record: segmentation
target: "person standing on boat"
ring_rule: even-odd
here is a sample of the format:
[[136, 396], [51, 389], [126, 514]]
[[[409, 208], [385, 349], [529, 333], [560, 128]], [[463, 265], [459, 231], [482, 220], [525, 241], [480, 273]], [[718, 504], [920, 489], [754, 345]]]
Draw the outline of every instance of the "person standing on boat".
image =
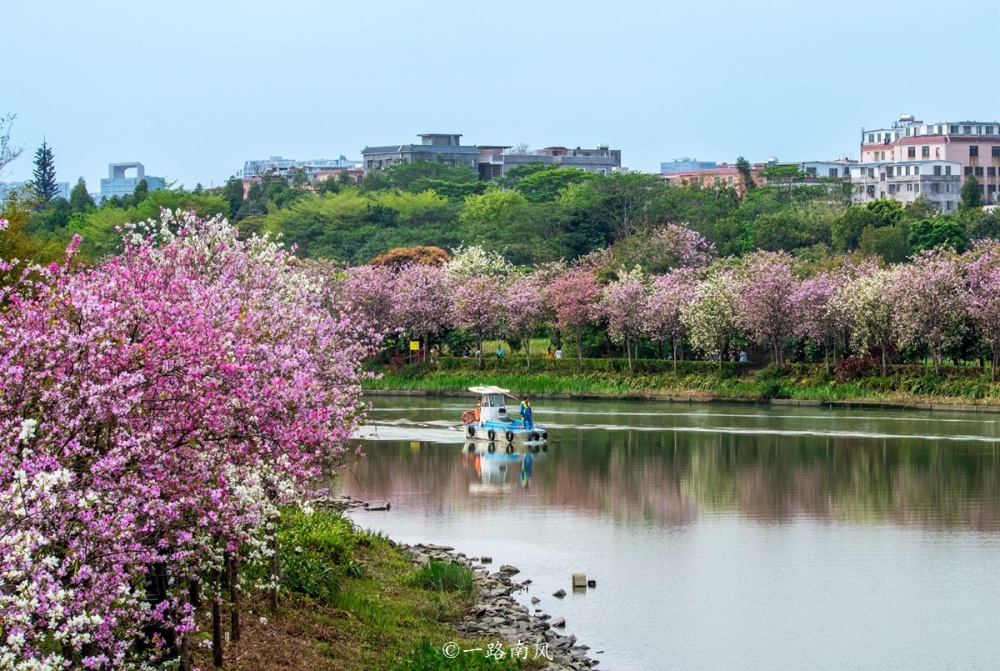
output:
[[532, 429], [533, 427], [532, 411], [528, 396], [524, 396], [520, 404], [520, 411], [524, 424], [525, 429]]

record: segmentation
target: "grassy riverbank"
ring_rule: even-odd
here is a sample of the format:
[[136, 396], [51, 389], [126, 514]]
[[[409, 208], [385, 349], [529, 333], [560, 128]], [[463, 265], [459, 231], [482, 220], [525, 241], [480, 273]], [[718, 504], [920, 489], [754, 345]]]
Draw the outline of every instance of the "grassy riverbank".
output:
[[[461, 647], [486, 649], [494, 641], [465, 639], [454, 628], [478, 598], [471, 572], [463, 567], [434, 562], [422, 569], [415, 568], [409, 558], [385, 537], [359, 530], [337, 512], [318, 511], [310, 515], [286, 510], [279, 531], [283, 595], [277, 612], [271, 611], [263, 594], [249, 600], [241, 610], [241, 640], [226, 646], [223, 668], [238, 671], [281, 669], [300, 671], [448, 671], [490, 669], [540, 668], [538, 661], [530, 660], [522, 666], [509, 659], [496, 661], [483, 655], [465, 654], [451, 660], [441, 650], [451, 640], [469, 644]], [[207, 621], [194, 643], [193, 664], [203, 669], [213, 668], [211, 650], [203, 647], [211, 641], [211, 621]], [[264, 576], [247, 575], [250, 584]]]
[[824, 365], [796, 364], [756, 369], [747, 364], [688, 361], [678, 362], [676, 373], [670, 360], [634, 360], [631, 373], [625, 359], [584, 359], [582, 365], [575, 359], [537, 359], [528, 366], [523, 358], [485, 359], [482, 372], [474, 359], [444, 357], [438, 364], [412, 364], [397, 368], [376, 369], [383, 377], [366, 382], [367, 391], [391, 390], [436, 393], [463, 393], [471, 385], [488, 383], [511, 389], [515, 394], [528, 393], [537, 396], [661, 398], [699, 400], [737, 400], [757, 402], [868, 403], [923, 405], [972, 406], [1000, 409], [1000, 384], [991, 383], [988, 370], [970, 366], [944, 366], [938, 375], [927, 365], [891, 366], [884, 377], [874, 361], [847, 362], [828, 373]]

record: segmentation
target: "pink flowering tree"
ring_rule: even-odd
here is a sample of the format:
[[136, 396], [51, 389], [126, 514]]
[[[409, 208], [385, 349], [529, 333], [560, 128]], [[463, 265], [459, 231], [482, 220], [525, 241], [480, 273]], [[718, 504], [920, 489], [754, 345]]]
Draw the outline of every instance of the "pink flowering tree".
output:
[[362, 320], [376, 334], [384, 336], [392, 332], [394, 324], [392, 320], [393, 310], [395, 276], [390, 266], [382, 266], [365, 265], [347, 269], [346, 274], [341, 280], [332, 301], [333, 306], [340, 314], [353, 317], [357, 320]]
[[554, 312], [556, 328], [571, 333], [577, 348], [578, 358], [582, 365], [582, 349], [583, 329], [595, 319], [601, 297], [601, 289], [593, 272], [583, 268], [573, 268], [551, 280], [547, 285], [546, 294], [549, 304]]
[[989, 346], [992, 354], [991, 381], [996, 382], [996, 371], [1000, 363], [1000, 243], [994, 240], [984, 240], [977, 242], [965, 256], [968, 284], [968, 300], [969, 313], [983, 342]]
[[392, 314], [396, 327], [407, 330], [418, 338], [423, 337], [425, 360], [428, 350], [431, 336], [445, 328], [451, 323], [453, 310], [444, 268], [423, 264], [407, 264], [400, 269], [396, 276], [394, 284], [394, 302]]
[[932, 356], [935, 373], [939, 373], [944, 350], [960, 340], [964, 332], [969, 310], [969, 295], [964, 274], [964, 268], [955, 252], [945, 247], [921, 252], [913, 258], [912, 263], [898, 266], [895, 270], [895, 280], [890, 290], [898, 318], [897, 323], [901, 345], [914, 344], [927, 346]]
[[677, 372], [677, 362], [683, 350], [682, 345], [685, 328], [681, 317], [682, 309], [694, 299], [697, 282], [695, 271], [689, 268], [674, 268], [666, 274], [655, 277], [651, 284], [647, 304], [647, 312], [644, 322], [644, 334], [653, 341], [661, 344], [668, 339], [671, 341], [674, 372]]
[[652, 233], [646, 244], [647, 248], [645, 254], [651, 268], [698, 268], [705, 267], [717, 257], [714, 245], [700, 234], [685, 226], [670, 224]]
[[483, 340], [499, 331], [503, 309], [502, 301], [504, 294], [502, 280], [496, 276], [482, 274], [449, 281], [448, 286], [451, 293], [450, 304], [452, 308], [452, 323], [471, 332], [476, 340], [478, 364], [481, 371], [484, 367]]
[[783, 364], [784, 343], [794, 332], [799, 320], [798, 307], [796, 301], [798, 283], [793, 276], [791, 256], [784, 252], [774, 252], [758, 251], [743, 258], [735, 274], [737, 285], [737, 304], [736, 323], [754, 339], [769, 346], [774, 364]]
[[792, 301], [798, 305], [800, 319], [795, 330], [796, 334], [808, 338], [824, 347], [824, 359], [827, 372], [831, 369], [830, 355], [832, 351], [835, 359], [838, 339], [845, 334], [848, 321], [843, 305], [836, 299], [838, 290], [846, 279], [844, 273], [834, 272], [822, 272], [800, 282]]
[[536, 272], [514, 277], [507, 285], [503, 307], [506, 318], [507, 328], [525, 344], [526, 368], [530, 369], [530, 345], [531, 337], [540, 327], [551, 320], [551, 310], [546, 299], [544, 289], [544, 274]]
[[[243, 553], [247, 561], [268, 562], [262, 551], [277, 504], [297, 500], [323, 469], [342, 465], [351, 453], [347, 440], [363, 416], [358, 362], [371, 352], [357, 326], [320, 308], [322, 289], [288, 263], [286, 253], [264, 239], [241, 240], [226, 222], [165, 213], [160, 221], [131, 228], [122, 254], [93, 268], [70, 272], [68, 265], [34, 269], [5, 295], [0, 320], [0, 566], [5, 567], [0, 589], [0, 656], [10, 668], [116, 668], [157, 660], [162, 653], [179, 649], [183, 664], [186, 635], [194, 626], [193, 588], [205, 576], [215, 622], [220, 616], [222, 572], [232, 572], [232, 558]], [[146, 627], [156, 627], [152, 652], [137, 653], [132, 644]], [[143, 602], [142, 584], [157, 597], [150, 611]], [[228, 598], [238, 613], [238, 588], [233, 584]], [[221, 659], [221, 634], [215, 641]]]
[[601, 314], [608, 320], [608, 334], [612, 342], [623, 345], [626, 353], [630, 372], [633, 372], [633, 359], [638, 351], [638, 341], [643, 332], [646, 321], [648, 306], [648, 286], [640, 268], [636, 268], [631, 271], [621, 274], [619, 279], [604, 288], [600, 306]]

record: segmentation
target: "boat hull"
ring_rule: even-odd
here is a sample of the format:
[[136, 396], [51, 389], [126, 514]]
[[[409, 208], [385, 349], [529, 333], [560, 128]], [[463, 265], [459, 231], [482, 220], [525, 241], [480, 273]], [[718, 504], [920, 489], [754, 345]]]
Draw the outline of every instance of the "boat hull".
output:
[[498, 425], [489, 422], [484, 425], [476, 424], [469, 424], [465, 425], [466, 438], [470, 440], [485, 441], [501, 443], [528, 443], [541, 444], [547, 441], [547, 431], [545, 427], [536, 425], [530, 429], [526, 428]]

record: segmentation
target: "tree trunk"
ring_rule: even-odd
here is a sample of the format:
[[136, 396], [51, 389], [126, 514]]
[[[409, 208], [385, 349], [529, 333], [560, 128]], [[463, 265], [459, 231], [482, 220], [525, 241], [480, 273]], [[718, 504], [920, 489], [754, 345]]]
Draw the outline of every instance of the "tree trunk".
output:
[[576, 336], [578, 356], [578, 360], [582, 369], [582, 327], [578, 326], [576, 329]]
[[271, 551], [270, 564], [270, 569], [272, 585], [269, 594], [269, 604], [272, 612], [276, 613], [278, 609], [278, 586], [280, 582], [281, 574], [279, 551], [279, 544], [277, 536], [277, 519], [272, 519], [272, 527], [267, 542], [268, 547]]
[[484, 370], [484, 365], [485, 355], [483, 352], [483, 338], [481, 334], [477, 333], [477, 348], [478, 368], [480, 371]]
[[887, 372], [887, 349], [884, 345], [881, 352], [882, 358], [882, 376], [886, 378]]
[[212, 601], [212, 641], [213, 665], [217, 667], [222, 667], [224, 662], [223, 647], [222, 615], [221, 610], [221, 582], [219, 573], [217, 570], [215, 580], [215, 594]]
[[672, 336], [672, 349], [673, 367], [673, 371], [676, 375], [678, 369], [677, 362], [677, 351], [678, 339], [676, 336]]
[[237, 550], [230, 556], [230, 575], [229, 579], [231, 610], [231, 635], [234, 642], [239, 641], [241, 636], [240, 613], [239, 563], [239, 551]]
[[530, 333], [529, 336], [522, 339], [524, 343], [526, 355], [526, 370], [530, 370]]

